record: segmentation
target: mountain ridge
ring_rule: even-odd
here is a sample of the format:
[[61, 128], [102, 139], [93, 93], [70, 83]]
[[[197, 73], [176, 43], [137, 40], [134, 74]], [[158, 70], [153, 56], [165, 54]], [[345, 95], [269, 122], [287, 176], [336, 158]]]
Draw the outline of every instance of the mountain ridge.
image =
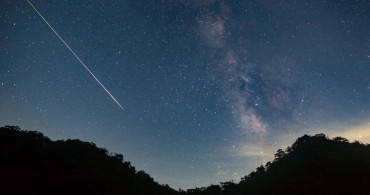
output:
[[22, 130], [16, 126], [5, 126], [0, 128], [0, 156], [1, 162], [0, 170], [4, 179], [1, 185], [3, 191], [15, 194], [21, 193], [34, 194], [142, 194], [189, 194], [193, 195], [200, 194], [204, 195], [249, 194], [341, 194], [370, 192], [367, 188], [370, 184], [370, 145], [361, 143], [357, 141], [350, 143], [346, 138], [336, 137], [332, 139], [327, 138], [325, 134], [317, 134], [313, 136], [305, 135], [301, 137], [285, 150], [279, 149], [275, 155], [274, 160], [260, 166], [249, 174], [243, 177], [238, 184], [231, 181], [222, 182], [218, 185], [212, 185], [205, 187], [186, 190], [175, 190], [166, 185], [159, 184], [148, 174], [143, 171], [138, 171], [128, 161], [124, 161], [123, 155], [108, 152], [105, 148], [98, 148], [94, 143], [81, 141], [76, 139], [61, 140], [53, 141], [39, 132]]

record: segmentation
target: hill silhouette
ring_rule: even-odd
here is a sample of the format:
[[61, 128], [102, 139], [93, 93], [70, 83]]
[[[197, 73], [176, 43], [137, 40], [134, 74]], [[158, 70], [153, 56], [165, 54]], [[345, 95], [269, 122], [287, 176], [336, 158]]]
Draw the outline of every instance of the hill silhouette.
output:
[[1, 191], [13, 194], [142, 194], [189, 194], [193, 195], [200, 194], [204, 195], [279, 194], [365, 194], [370, 192], [370, 146], [357, 142], [350, 143], [347, 139], [339, 137], [328, 139], [323, 133], [312, 136], [305, 135], [301, 137], [291, 146], [284, 150], [279, 149], [275, 155], [275, 159], [264, 166], [259, 167], [248, 175], [242, 178], [239, 183], [230, 182], [223, 182], [219, 185], [212, 185], [207, 187], [178, 191], [174, 190], [167, 185], [161, 185], [154, 181], [152, 177], [143, 171], [138, 171], [128, 162], [123, 160], [123, 156], [119, 154], [111, 154], [106, 149], [98, 148], [95, 144], [78, 140], [52, 141], [41, 133], [34, 131], [24, 131], [15, 126], [0, 127], [0, 153]]
[[200, 188], [188, 190], [188, 194], [207, 194], [220, 195], [231, 194], [235, 195], [248, 194], [370, 194], [370, 145], [365, 145], [357, 141], [350, 143], [347, 139], [339, 137], [329, 139], [323, 134], [317, 134], [313, 136], [305, 135], [297, 139], [296, 142], [285, 150], [279, 149], [275, 155], [275, 159], [264, 166], [259, 167], [248, 175], [242, 178], [238, 184], [231, 182], [227, 182], [221, 183], [221, 186], [214, 185], [204, 188]]
[[22, 131], [19, 127], [11, 126], [0, 127], [0, 156], [1, 162], [0, 171], [2, 179], [0, 191], [12, 194], [173, 194], [177, 192], [168, 186], [164, 186], [157, 183], [147, 174], [143, 171], [136, 171], [134, 167], [128, 162], [123, 160], [123, 156], [119, 154], [109, 154], [106, 149], [98, 148], [94, 143], [83, 142], [79, 140], [53, 141], [39, 132], [33, 131]]

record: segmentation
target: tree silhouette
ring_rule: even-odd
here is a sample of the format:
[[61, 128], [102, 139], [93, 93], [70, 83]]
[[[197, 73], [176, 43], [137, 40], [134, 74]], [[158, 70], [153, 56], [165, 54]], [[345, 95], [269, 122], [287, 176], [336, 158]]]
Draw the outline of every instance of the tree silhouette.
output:
[[123, 156], [120, 154], [109, 155], [107, 150], [102, 148], [98, 148], [95, 144], [78, 140], [52, 141], [41, 133], [33, 131], [21, 131], [19, 127], [10, 126], [0, 127], [0, 155], [1, 163], [0, 170], [2, 179], [1, 186], [1, 191], [13, 194], [122, 194], [174, 194], [178, 192], [166, 186], [160, 185], [153, 180], [150, 176], [143, 171], [136, 171], [134, 167], [128, 162], [123, 161]]
[[370, 178], [370, 146], [363, 144], [358, 141], [351, 143], [345, 138], [337, 137], [330, 139], [323, 134], [318, 134], [313, 136], [305, 135], [299, 138], [289, 147], [284, 150], [279, 149], [275, 155], [275, 159], [258, 168], [242, 178], [238, 184], [232, 181], [222, 182], [218, 185], [211, 185], [207, 187], [175, 191], [167, 185], [160, 185], [148, 174], [143, 171], [138, 171], [120, 154], [110, 154], [105, 148], [98, 148], [95, 144], [78, 140], [64, 140], [53, 141], [36, 131], [24, 131], [14, 126], [0, 127], [0, 154], [1, 192], [5, 194], [161, 194], [222, 195], [262, 194], [369, 194]]

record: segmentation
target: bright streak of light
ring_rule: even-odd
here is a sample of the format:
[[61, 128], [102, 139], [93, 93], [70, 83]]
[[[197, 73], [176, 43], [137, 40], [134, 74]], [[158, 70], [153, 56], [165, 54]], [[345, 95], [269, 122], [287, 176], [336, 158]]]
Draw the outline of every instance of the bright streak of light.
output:
[[49, 23], [43, 16], [29, 0], [26, 1], [30, 4], [30, 5], [42, 19], [50, 28], [55, 34], [63, 43], [69, 50], [77, 59], [91, 75], [113, 100], [122, 110], [124, 110], [120, 103], [114, 98], [114, 97], [106, 88], [98, 79], [90, 70], [85, 64], [77, 55], [71, 48], [62, 38]]

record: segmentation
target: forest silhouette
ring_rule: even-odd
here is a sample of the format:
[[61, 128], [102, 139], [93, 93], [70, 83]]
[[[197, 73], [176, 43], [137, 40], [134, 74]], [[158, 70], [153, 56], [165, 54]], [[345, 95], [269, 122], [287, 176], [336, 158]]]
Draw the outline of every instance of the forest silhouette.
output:
[[330, 139], [323, 134], [317, 134], [313, 136], [305, 135], [299, 138], [289, 147], [284, 150], [280, 149], [276, 152], [274, 160], [259, 167], [248, 175], [244, 176], [238, 184], [231, 181], [222, 182], [218, 185], [186, 190], [175, 190], [166, 185], [159, 184], [148, 174], [143, 171], [138, 171], [128, 161], [124, 161], [123, 155], [110, 153], [105, 149], [99, 148], [93, 143], [76, 140], [63, 140], [53, 141], [39, 132], [22, 130], [16, 126], [0, 127], [0, 155], [1, 191], [5, 194], [144, 194], [164, 194], [219, 195], [260, 194], [361, 194], [370, 193], [370, 145], [361, 143], [357, 141], [350, 143], [347, 139], [339, 137]]

